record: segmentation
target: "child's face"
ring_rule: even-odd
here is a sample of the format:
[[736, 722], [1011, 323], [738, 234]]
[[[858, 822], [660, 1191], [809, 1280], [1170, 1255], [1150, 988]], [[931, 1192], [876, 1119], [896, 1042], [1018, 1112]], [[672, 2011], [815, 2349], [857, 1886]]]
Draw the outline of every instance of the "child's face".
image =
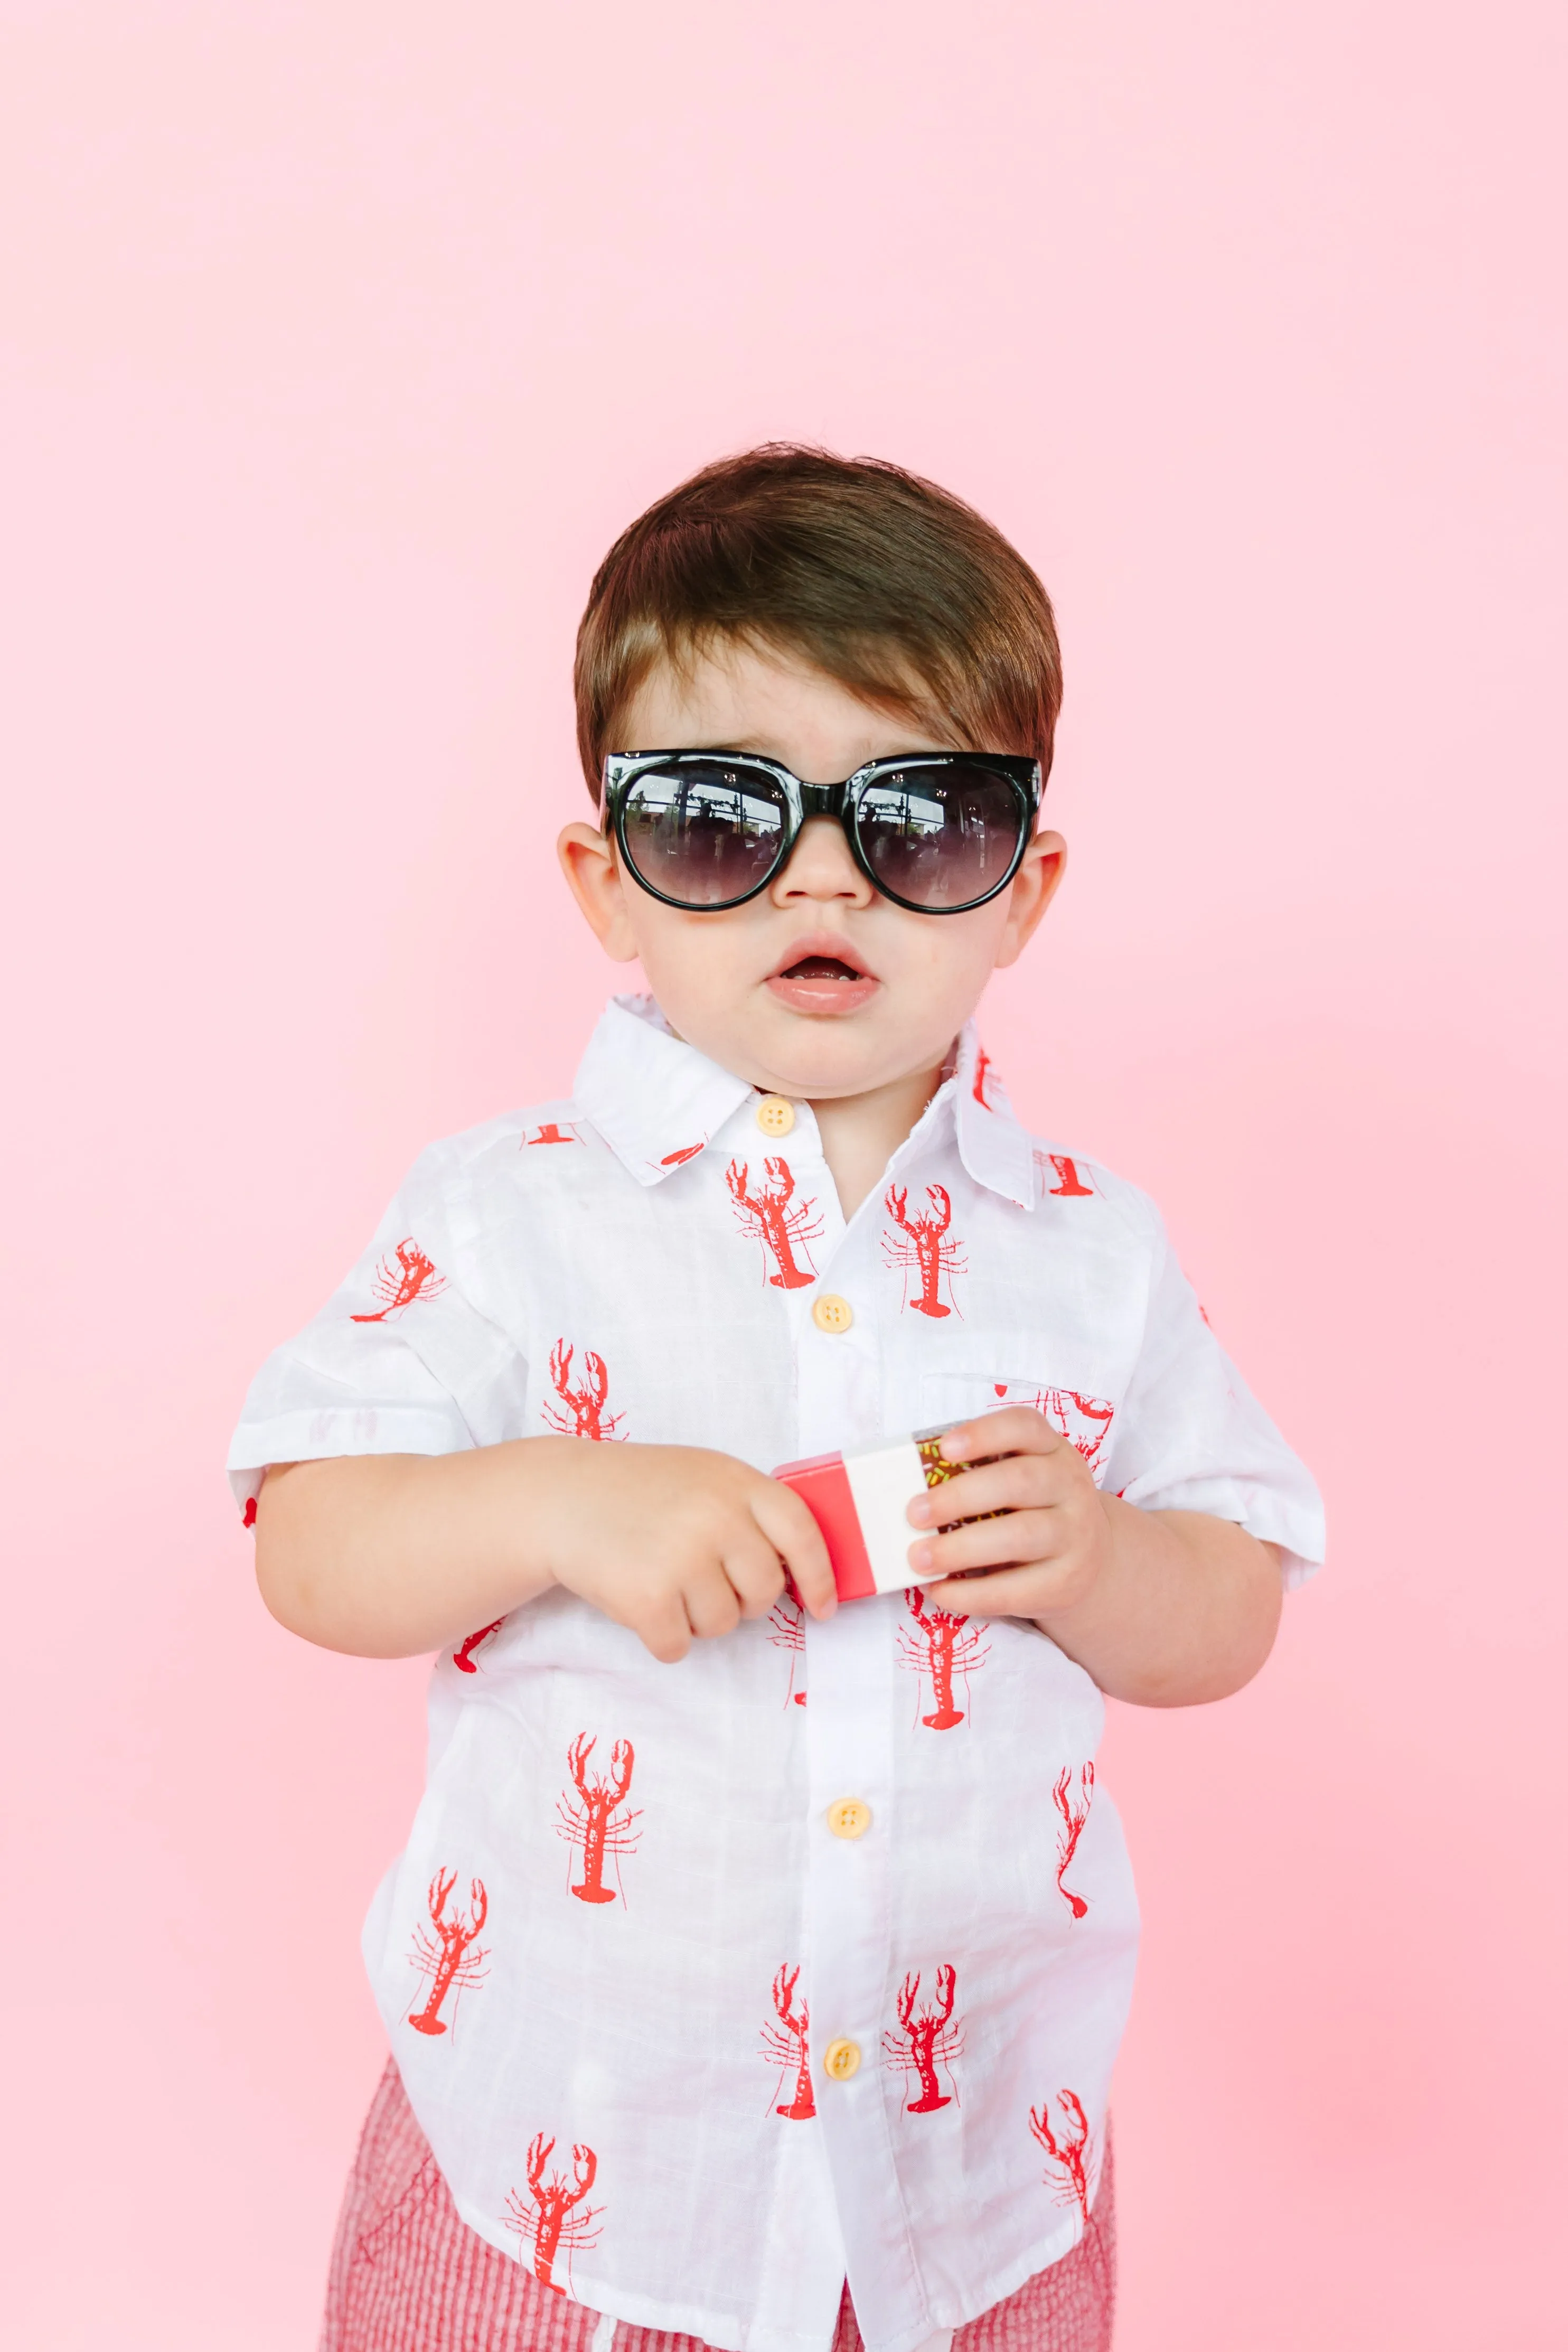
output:
[[[1042, 916], [1062, 872], [1066, 845], [1056, 833], [1037, 834], [1009, 887], [986, 904], [962, 913], [933, 916], [905, 910], [883, 897], [858, 869], [837, 822], [821, 817], [807, 823], [787, 864], [759, 895], [727, 911], [689, 911], [665, 905], [638, 886], [595, 827], [571, 824], [560, 836], [559, 856], [579, 906], [608, 952], [618, 961], [638, 960], [673, 1029], [716, 1062], [767, 1090], [810, 1100], [852, 1097], [939, 1066], [993, 970], [1017, 959]], [[1009, 744], [946, 744], [867, 706], [826, 675], [785, 655], [734, 646], [695, 658], [686, 676], [662, 663], [636, 695], [615, 750], [720, 749], [768, 755], [809, 782], [838, 782], [871, 760], [925, 750], [1012, 750]]]

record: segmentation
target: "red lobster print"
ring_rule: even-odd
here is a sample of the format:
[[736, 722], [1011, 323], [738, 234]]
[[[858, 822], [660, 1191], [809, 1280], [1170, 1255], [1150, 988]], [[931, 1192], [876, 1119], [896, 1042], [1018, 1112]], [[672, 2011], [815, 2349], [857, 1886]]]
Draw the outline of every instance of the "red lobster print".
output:
[[563, 1130], [556, 1122], [552, 1121], [540, 1126], [537, 1133], [523, 1138], [524, 1148], [555, 1145], [580, 1144], [582, 1139], [573, 1125]]
[[769, 2025], [764, 2027], [762, 2037], [765, 2054], [781, 2070], [795, 2069], [795, 2084], [792, 2102], [777, 2105], [776, 2114], [788, 2119], [810, 2119], [816, 2115], [811, 2084], [809, 2052], [809, 2005], [802, 2000], [798, 2015], [793, 2009], [793, 1996], [800, 1970], [781, 1963], [772, 1984], [772, 2001], [783, 2031]]
[[905, 1597], [915, 1623], [900, 1628], [900, 1647], [904, 1664], [931, 1679], [935, 1711], [921, 1717], [925, 1727], [940, 1731], [955, 1727], [965, 1719], [965, 1711], [954, 1706], [954, 1675], [964, 1676], [982, 1664], [990, 1645], [981, 1627], [969, 1628], [968, 1615], [929, 1607], [921, 1589], [907, 1588]]
[[384, 1302], [375, 1312], [352, 1315], [350, 1319], [361, 1324], [382, 1322], [422, 1297], [428, 1299], [440, 1295], [446, 1286], [429, 1257], [418, 1248], [411, 1235], [397, 1243], [393, 1255], [381, 1260], [373, 1282], [373, 1292]]
[[[904, 1305], [933, 1318], [944, 1318], [954, 1310], [950, 1302], [953, 1276], [967, 1270], [962, 1244], [948, 1238], [952, 1211], [951, 1197], [944, 1186], [934, 1184], [926, 1187], [927, 1208], [912, 1218], [907, 1213], [907, 1188], [894, 1185], [888, 1190], [883, 1204], [904, 1238], [886, 1234], [882, 1237], [885, 1262], [904, 1270]], [[913, 1270], [918, 1276], [918, 1294], [911, 1297], [909, 1276]], [[939, 1293], [946, 1282], [950, 1301], [944, 1301]]]
[[557, 1341], [550, 1356], [550, 1376], [557, 1397], [546, 1401], [541, 1411], [546, 1423], [559, 1433], [602, 1442], [612, 1438], [624, 1414], [604, 1414], [610, 1380], [603, 1359], [591, 1349], [584, 1351], [582, 1381], [574, 1388], [570, 1378], [575, 1349], [561, 1339]]
[[808, 1703], [805, 1688], [795, 1689], [796, 1657], [803, 1658], [805, 1649], [804, 1612], [802, 1604], [790, 1593], [786, 1593], [775, 1605], [769, 1615], [768, 1639], [772, 1644], [791, 1653], [789, 1695], [795, 1704], [803, 1706]]
[[951, 1965], [944, 1964], [937, 1969], [936, 2001], [917, 2010], [916, 2001], [920, 1981], [919, 1972], [907, 1973], [895, 2002], [900, 2030], [883, 2033], [883, 2045], [889, 2065], [917, 2076], [918, 2095], [907, 2103], [906, 2113], [929, 2113], [951, 2104], [951, 2096], [941, 2090], [936, 2069], [962, 2053], [962, 2026], [952, 2022], [956, 1972]]
[[1059, 1836], [1059, 1859], [1056, 1875], [1059, 1889], [1069, 1905], [1075, 1919], [1085, 1917], [1088, 1903], [1063, 1885], [1063, 1875], [1072, 1861], [1092, 1805], [1094, 1783], [1094, 1766], [1091, 1760], [1080, 1768], [1075, 1791], [1071, 1768], [1063, 1768], [1053, 1788], [1053, 1801], [1064, 1825]]
[[619, 1854], [634, 1849], [642, 1833], [632, 1827], [641, 1815], [635, 1809], [618, 1821], [614, 1817], [630, 1791], [634, 1757], [630, 1741], [617, 1741], [612, 1751], [611, 1774], [589, 1776], [587, 1766], [597, 1739], [580, 1733], [568, 1750], [569, 1766], [580, 1802], [563, 1794], [558, 1801], [559, 1834], [570, 1843], [583, 1848], [583, 1881], [570, 1888], [575, 1897], [591, 1905], [605, 1905], [616, 1900], [616, 1890], [603, 1885], [605, 1854]]
[[1049, 2168], [1045, 2177], [1058, 2203], [1076, 2204], [1086, 2225], [1090, 2215], [1088, 2173], [1091, 2156], [1089, 2126], [1082, 2105], [1073, 2090], [1062, 2088], [1055, 2095], [1064, 2122], [1061, 2140], [1054, 2136], [1048, 2100], [1030, 2113], [1030, 2128], [1047, 2154]]
[[674, 1150], [663, 1157], [657, 1164], [662, 1167], [671, 1169], [682, 1165], [697, 1156], [706, 1149], [707, 1139], [706, 1137], [700, 1141]]
[[993, 1066], [990, 1055], [982, 1046], [978, 1052], [972, 1088], [973, 1099], [982, 1108], [989, 1110], [992, 1107], [987, 1099], [986, 1086]]
[[438, 2013], [449, 1992], [483, 1981], [486, 1951], [472, 1949], [487, 1918], [487, 1895], [483, 1881], [476, 1877], [471, 1883], [471, 1918], [459, 1912], [444, 1916], [446, 1902], [455, 1882], [457, 1872], [444, 1873], [438, 1868], [426, 1895], [434, 1936], [422, 1926], [415, 1928], [413, 1958], [430, 1986], [424, 2007], [410, 2014], [406, 2022], [428, 2037], [444, 2034], [449, 2027]]
[[[1058, 1178], [1057, 1184], [1049, 1187], [1050, 1197], [1092, 1197], [1093, 1187], [1081, 1181], [1074, 1159], [1069, 1156], [1051, 1153], [1046, 1155]], [[1045, 1164], [1040, 1160], [1042, 1177]]]
[[[1062, 1388], [1038, 1389], [1029, 1396], [1016, 1395], [1014, 1401], [1041, 1413], [1093, 1468], [1109, 1433], [1116, 1410], [1111, 1402]], [[993, 1382], [994, 1391], [999, 1401], [1007, 1401], [1009, 1383]]]
[[1073, 1391], [1053, 1388], [1040, 1391], [1035, 1405], [1060, 1433], [1066, 1437], [1086, 1462], [1094, 1466], [1114, 1418], [1114, 1406], [1110, 1402]]
[[474, 1654], [505, 1622], [505, 1617], [494, 1621], [467, 1636], [453, 1655], [453, 1663], [459, 1671], [471, 1675], [479, 1671], [474, 1661]]
[[814, 1202], [794, 1201], [795, 1176], [783, 1157], [768, 1157], [765, 1161], [766, 1185], [755, 1194], [748, 1187], [748, 1163], [732, 1159], [726, 1171], [726, 1179], [742, 1229], [756, 1233], [778, 1269], [767, 1276], [768, 1285], [788, 1290], [807, 1286], [816, 1279], [807, 1245], [821, 1234], [822, 1222]]
[[570, 2184], [562, 2172], [546, 2178], [545, 2168], [556, 2144], [540, 2131], [529, 2145], [527, 2167], [529, 2197], [525, 2200], [516, 2189], [508, 2193], [507, 2221], [523, 2241], [533, 2241], [533, 2275], [554, 2293], [565, 2294], [552, 2275], [553, 2263], [563, 2246], [570, 2252], [595, 2243], [599, 2233], [593, 2226], [602, 2210], [582, 2204], [597, 2176], [597, 2158], [592, 2147], [579, 2144], [572, 2147], [573, 2178]]

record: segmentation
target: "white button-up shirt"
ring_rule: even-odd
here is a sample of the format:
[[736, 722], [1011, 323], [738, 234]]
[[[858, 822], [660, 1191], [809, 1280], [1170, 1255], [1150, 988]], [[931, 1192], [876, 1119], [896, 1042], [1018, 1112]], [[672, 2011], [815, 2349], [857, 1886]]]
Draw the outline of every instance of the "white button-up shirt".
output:
[[[790, 1602], [667, 1665], [573, 1594], [555, 1590], [442, 1655], [433, 1674], [428, 1793], [366, 1922], [365, 1958], [412, 2103], [465, 2221], [592, 2309], [743, 2352], [827, 2352], [846, 2273], [869, 2352], [904, 2352], [989, 2308], [1075, 2244], [1096, 2191], [1110, 2074], [1131, 1995], [1138, 1914], [1118, 1819], [1092, 1769], [1103, 1705], [1092, 1678], [1033, 1625], [940, 1612], [915, 1590], [849, 1603], [821, 1625]], [[809, 1107], [788, 1113], [674, 1036], [645, 999], [607, 1010], [567, 1099], [500, 1118], [424, 1153], [344, 1288], [257, 1376], [230, 1454], [235, 1492], [248, 1501], [268, 1463], [364, 1453], [447, 1453], [543, 1433], [716, 1447], [759, 1466], [884, 1441], [1014, 1402], [1038, 1407], [1073, 1440], [1103, 1486], [1139, 1505], [1211, 1512], [1284, 1548], [1292, 1581], [1322, 1555], [1316, 1491], [1213, 1338], [1145, 1198], [1097, 1166], [1025, 1132], [974, 1036], [872, 1196], [845, 1223]]]

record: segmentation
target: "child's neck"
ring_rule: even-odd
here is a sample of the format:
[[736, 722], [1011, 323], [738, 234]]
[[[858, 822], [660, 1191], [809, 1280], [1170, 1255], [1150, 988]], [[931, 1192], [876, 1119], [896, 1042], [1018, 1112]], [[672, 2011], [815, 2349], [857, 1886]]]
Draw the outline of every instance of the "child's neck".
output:
[[849, 1220], [881, 1179], [892, 1155], [906, 1139], [940, 1086], [944, 1068], [937, 1065], [859, 1096], [811, 1101], [828, 1168], [833, 1179], [844, 1217]]

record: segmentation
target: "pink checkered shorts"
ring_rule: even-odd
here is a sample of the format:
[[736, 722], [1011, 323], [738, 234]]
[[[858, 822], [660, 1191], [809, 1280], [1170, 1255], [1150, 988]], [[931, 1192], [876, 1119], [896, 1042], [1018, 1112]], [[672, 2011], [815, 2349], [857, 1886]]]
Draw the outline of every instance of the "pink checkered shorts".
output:
[[[703, 2352], [694, 2336], [611, 2322], [541, 2285], [527, 2269], [481, 2238], [462, 2221], [407, 2100], [395, 2063], [390, 2060], [367, 2119], [345, 2196], [334, 2246], [320, 2352]], [[1087, 2231], [1071, 2253], [953, 2335], [951, 2352], [1110, 2352], [1114, 2305], [1115, 2237], [1112, 2155], [1108, 2137], [1099, 2191]], [[862, 2339], [846, 2287], [831, 2352], [862, 2352]]]

